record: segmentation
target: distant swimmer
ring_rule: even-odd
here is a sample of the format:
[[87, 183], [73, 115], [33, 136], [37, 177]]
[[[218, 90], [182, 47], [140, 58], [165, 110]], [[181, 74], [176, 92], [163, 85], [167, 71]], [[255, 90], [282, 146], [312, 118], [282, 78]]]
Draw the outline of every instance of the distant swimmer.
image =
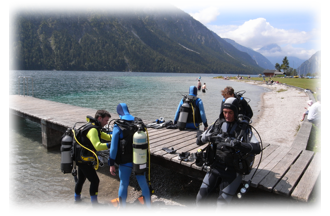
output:
[[197, 88], [199, 92], [201, 89], [201, 85], [202, 87], [200, 80], [198, 80]]
[[205, 90], [209, 90], [206, 88], [206, 83], [204, 83], [204, 85], [202, 87], [202, 92], [205, 93], [207, 91]]

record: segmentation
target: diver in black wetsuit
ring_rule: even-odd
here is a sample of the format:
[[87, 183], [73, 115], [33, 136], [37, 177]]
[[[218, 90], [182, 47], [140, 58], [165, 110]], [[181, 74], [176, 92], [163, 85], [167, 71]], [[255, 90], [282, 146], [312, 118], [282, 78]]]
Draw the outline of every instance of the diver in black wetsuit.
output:
[[[221, 207], [230, 202], [237, 191], [242, 182], [242, 175], [248, 174], [251, 170], [255, 154], [260, 154], [260, 146], [258, 141], [251, 141], [252, 133], [251, 128], [247, 122], [238, 120], [238, 100], [233, 97], [229, 97], [223, 104], [220, 116], [220, 118], [201, 135], [197, 138], [196, 142], [199, 146], [210, 141], [206, 154], [210, 154], [208, 161], [210, 165], [210, 170], [205, 176], [202, 184], [196, 198], [196, 202], [197, 206], [204, 206], [209, 203], [208, 198], [218, 185], [220, 190], [217, 202], [217, 207]], [[215, 140], [227, 140], [220, 143]]]
[[224, 97], [221, 104], [220, 111], [222, 110], [222, 106], [225, 100], [230, 97], [234, 97], [237, 98], [239, 104], [238, 109], [238, 114], [242, 114], [250, 119], [252, 118], [253, 114], [253, 112], [250, 106], [244, 98], [244, 97], [238, 95], [234, 93], [234, 89], [232, 87], [228, 86], [223, 90], [221, 92], [222, 96]]

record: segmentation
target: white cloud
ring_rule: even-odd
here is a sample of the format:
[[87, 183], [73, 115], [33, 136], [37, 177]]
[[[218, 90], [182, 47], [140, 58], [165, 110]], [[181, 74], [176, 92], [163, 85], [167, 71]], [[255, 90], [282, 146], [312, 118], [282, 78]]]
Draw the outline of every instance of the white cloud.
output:
[[[292, 30], [280, 29], [274, 27], [268, 22], [263, 18], [259, 18], [251, 20], [245, 22], [239, 26], [224, 26], [208, 25], [208, 28], [217, 33], [220, 37], [225, 38], [229, 38], [242, 45], [253, 49], [257, 50], [264, 46], [275, 43], [282, 47], [282, 52], [275, 54], [282, 55], [287, 55], [291, 54], [298, 57], [304, 57], [304, 59], [308, 58], [316, 52], [315, 50], [305, 50], [301, 48], [296, 48], [292, 47], [292, 44], [303, 44], [310, 41], [315, 38], [318, 34], [318, 32], [314, 31], [309, 32]], [[266, 56], [270, 56], [270, 53], [262, 53]]]
[[321, 14], [318, 14], [315, 18], [315, 19], [317, 22], [321, 22]]
[[195, 19], [199, 21], [204, 24], [204, 25], [213, 21], [216, 20], [217, 16], [220, 15], [218, 8], [214, 7], [208, 7], [196, 13], [190, 13], [191, 16]]
[[[266, 51], [260, 51], [261, 54], [267, 57], [271, 57], [280, 56], [280, 57], [287, 56], [292, 56], [305, 60], [309, 59], [309, 58], [319, 50], [311, 49], [309, 50], [301, 48], [294, 47], [290, 44], [281, 47], [281, 51], [272, 52]], [[256, 51], [258, 51], [257, 49]]]

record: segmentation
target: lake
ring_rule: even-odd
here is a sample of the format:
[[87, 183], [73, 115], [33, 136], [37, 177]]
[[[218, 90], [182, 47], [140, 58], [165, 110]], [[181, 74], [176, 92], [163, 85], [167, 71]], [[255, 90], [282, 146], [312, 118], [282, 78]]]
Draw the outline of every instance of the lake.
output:
[[[250, 100], [250, 105], [254, 112], [255, 117], [258, 113], [258, 108], [261, 94], [269, 90], [259, 86], [213, 78], [220, 74], [187, 74], [163, 73], [118, 72], [42, 71], [10, 71], [9, 94], [19, 94], [20, 90], [18, 76], [28, 76], [33, 78], [33, 95], [38, 98], [84, 107], [96, 109], [105, 109], [115, 114], [117, 105], [123, 102], [127, 104], [132, 115], [143, 119], [153, 121], [162, 116], [166, 120], [173, 120], [178, 105], [183, 95], [187, 94], [191, 85], [197, 86], [197, 78], [202, 75], [201, 82], [206, 83], [207, 89], [206, 93], [198, 92], [198, 96], [202, 99], [209, 125], [216, 120], [219, 115], [222, 97], [220, 91], [227, 86], [232, 86], [236, 91], [246, 90], [244, 96]], [[56, 150], [46, 150], [41, 143], [41, 130], [39, 124], [26, 120], [21, 119], [14, 124], [11, 120], [9, 132], [10, 172], [10, 201], [26, 207], [50, 205], [55, 203], [73, 203], [74, 183], [72, 176], [68, 174], [64, 175], [60, 170], [60, 152]], [[111, 182], [113, 193], [117, 193], [118, 180], [111, 178]], [[88, 189], [90, 183], [86, 182], [83, 188]]]

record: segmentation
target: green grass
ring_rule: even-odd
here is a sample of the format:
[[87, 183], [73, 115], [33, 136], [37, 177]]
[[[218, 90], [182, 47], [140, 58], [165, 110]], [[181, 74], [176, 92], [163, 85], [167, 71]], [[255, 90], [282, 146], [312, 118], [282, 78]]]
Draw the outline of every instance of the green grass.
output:
[[316, 152], [321, 152], [321, 132], [320, 128], [317, 127], [313, 124], [310, 135], [308, 142], [307, 148], [305, 149]]
[[[317, 92], [321, 91], [318, 89], [320, 86], [320, 79], [313, 79], [295, 78], [279, 78], [276, 77], [272, 78], [274, 81], [278, 81], [278, 82], [287, 84], [288, 85], [299, 87], [305, 89], [309, 89], [313, 91], [313, 92]], [[263, 81], [263, 78], [259, 77], [254, 77], [249, 80]], [[267, 77], [265, 79], [267, 82], [269, 78]]]

